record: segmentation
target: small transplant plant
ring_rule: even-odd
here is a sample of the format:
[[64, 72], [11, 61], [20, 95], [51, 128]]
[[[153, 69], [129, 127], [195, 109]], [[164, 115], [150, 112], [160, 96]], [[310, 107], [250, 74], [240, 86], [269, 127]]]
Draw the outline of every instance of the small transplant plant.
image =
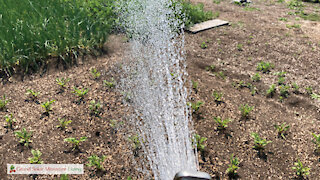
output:
[[271, 69], [274, 68], [274, 65], [268, 62], [263, 62], [262, 60], [259, 64], [258, 62], [257, 69], [259, 71], [263, 71], [261, 72], [266, 73], [270, 72]]
[[188, 102], [188, 106], [192, 106], [191, 107], [193, 111], [193, 113], [197, 113], [199, 111], [200, 107], [200, 106], [204, 104], [202, 101], [198, 101], [196, 102]]
[[65, 118], [58, 118], [59, 122], [59, 123], [60, 124], [55, 127], [59, 128], [63, 130], [67, 128], [68, 127], [66, 126], [72, 122], [72, 120], [65, 120]]
[[240, 109], [241, 113], [241, 116], [245, 118], [247, 118], [248, 117], [250, 112], [254, 109], [254, 106], [250, 106], [247, 104], [243, 105], [241, 105], [239, 109]]
[[207, 42], [202, 42], [200, 46], [202, 50], [203, 49], [205, 49], [209, 46], [205, 43]]
[[209, 65], [211, 66], [207, 66], [206, 69], [208, 71], [214, 72], [216, 67], [214, 66], [216, 65]]
[[13, 129], [13, 125], [16, 121], [17, 120], [13, 117], [12, 113], [9, 115], [5, 115], [4, 117], [7, 123], [7, 128]]
[[72, 151], [77, 150], [79, 150], [79, 146], [81, 142], [83, 142], [87, 140], [87, 137], [83, 136], [85, 137], [81, 137], [80, 139], [72, 138], [72, 137], [64, 139], [65, 142], [68, 142], [72, 144], [73, 146], [73, 147]]
[[0, 111], [1, 111], [6, 109], [6, 105], [11, 101], [8, 99], [7, 100], [5, 95], [4, 94], [2, 100], [0, 97]]
[[237, 44], [237, 48], [239, 51], [243, 51], [243, 44]]
[[315, 138], [311, 141], [316, 145], [316, 152], [320, 153], [320, 134], [316, 135], [318, 134], [312, 133], [312, 136]]
[[302, 177], [309, 175], [309, 172], [311, 168], [303, 166], [302, 162], [298, 159], [298, 161], [294, 163], [294, 167], [293, 165], [292, 169], [295, 170], [296, 175], [300, 178], [304, 178]]
[[313, 92], [313, 88], [310, 86], [306, 87], [305, 89], [308, 95], [311, 95]]
[[278, 133], [278, 136], [284, 138], [282, 139], [287, 139], [285, 137], [286, 131], [291, 127], [285, 123], [287, 122], [285, 122], [280, 125], [274, 125], [274, 126], [276, 129]]
[[33, 140], [30, 140], [32, 136], [32, 132], [27, 132], [25, 128], [24, 128], [20, 131], [16, 131], [15, 133], [16, 137], [20, 139], [19, 143], [23, 144], [24, 146], [29, 147], [29, 143], [33, 142], [31, 141]]
[[66, 84], [70, 81], [70, 78], [59, 78], [61, 79], [57, 78], [56, 81], [58, 85], [59, 85], [61, 90], [64, 90], [66, 88]]
[[132, 144], [134, 150], [136, 151], [142, 148], [142, 145], [139, 139], [139, 136], [137, 135], [133, 135], [128, 138], [128, 139]]
[[54, 104], [52, 103], [56, 101], [55, 100], [50, 100], [52, 101], [48, 101], [41, 104], [41, 107], [43, 107], [45, 111], [46, 114], [49, 114], [50, 111], [52, 111], [52, 106], [50, 105]]
[[69, 180], [68, 175], [66, 174], [61, 174], [60, 176], [60, 180]]
[[220, 103], [224, 101], [222, 99], [223, 93], [221, 92], [214, 91], [212, 94], [212, 96], [213, 96], [216, 103]]
[[294, 93], [298, 94], [299, 93], [299, 89], [300, 87], [295, 83], [294, 82], [291, 86], [293, 89], [293, 93]]
[[312, 99], [320, 99], [320, 95], [315, 93], [312, 93], [311, 96]]
[[32, 164], [43, 164], [43, 160], [42, 162], [40, 158], [42, 154], [39, 150], [36, 150], [32, 149], [31, 152], [33, 156], [33, 157], [28, 158], [29, 162]]
[[259, 151], [260, 151], [264, 150], [266, 145], [272, 142], [273, 141], [267, 141], [266, 139], [262, 139], [257, 133], [251, 133], [251, 135], [254, 139], [254, 144], [253, 149], [255, 149]]
[[220, 130], [224, 130], [228, 127], [228, 123], [232, 121], [232, 120], [228, 118], [229, 119], [226, 119], [222, 120], [221, 117], [217, 116], [219, 117], [214, 117], [214, 120], [218, 125], [217, 129]]
[[31, 89], [28, 89], [26, 93], [27, 96], [33, 101], [34, 101], [39, 97], [37, 96], [41, 93], [40, 92], [36, 92]]
[[239, 165], [240, 163], [237, 157], [234, 156], [234, 154], [231, 154], [230, 158], [230, 162], [229, 166], [226, 171], [226, 173], [230, 176], [236, 176], [237, 174], [237, 170], [239, 169]]
[[109, 88], [114, 88], [115, 86], [115, 82], [114, 78], [111, 78], [111, 81], [103, 80], [103, 85]]
[[193, 143], [194, 145], [197, 149], [197, 150], [202, 152], [205, 150], [206, 144], [205, 146], [205, 141], [208, 139], [204, 137], [199, 136], [201, 135], [195, 134], [194, 135]]
[[73, 93], [77, 96], [79, 97], [79, 101], [83, 100], [86, 94], [87, 94], [89, 90], [87, 89], [79, 89], [76, 87], [72, 88], [74, 89]]
[[276, 85], [274, 84], [272, 84], [267, 91], [266, 94], [267, 97], [273, 97], [276, 91]]
[[196, 94], [198, 91], [198, 82], [192, 80], [192, 87], [195, 91]]
[[259, 73], [258, 72], [254, 75], [253, 75], [251, 79], [253, 80], [251, 81], [258, 82], [261, 80], [261, 77]]
[[98, 69], [92, 68], [90, 72], [92, 76], [94, 79], [98, 79], [101, 75], [101, 73], [96, 70]]
[[95, 102], [97, 101], [94, 100], [90, 101], [90, 105], [89, 106], [90, 112], [92, 115], [99, 116], [99, 115], [101, 112], [102, 104], [101, 106], [100, 102]]
[[287, 85], [281, 85], [280, 87], [279, 85], [279, 90], [280, 98], [279, 96], [280, 100], [283, 100], [283, 98], [287, 98], [289, 95], [289, 88], [291, 88]]
[[103, 171], [105, 170], [103, 166], [103, 163], [106, 158], [107, 157], [103, 155], [102, 157], [98, 157], [97, 155], [93, 155], [89, 157], [88, 158], [89, 163], [85, 165], [89, 166], [87, 167], [93, 167], [91, 166], [97, 167], [95, 168], [99, 171]]

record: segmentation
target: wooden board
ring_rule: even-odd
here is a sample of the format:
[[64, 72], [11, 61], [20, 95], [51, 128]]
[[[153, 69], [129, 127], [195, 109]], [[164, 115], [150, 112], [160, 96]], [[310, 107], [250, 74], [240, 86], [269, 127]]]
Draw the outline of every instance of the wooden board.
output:
[[228, 25], [229, 23], [228, 21], [224, 21], [219, 19], [213, 19], [215, 20], [211, 20], [196, 24], [189, 29], [187, 30], [193, 33], [196, 33], [206, 30], [216, 27], [222, 26], [224, 25]]

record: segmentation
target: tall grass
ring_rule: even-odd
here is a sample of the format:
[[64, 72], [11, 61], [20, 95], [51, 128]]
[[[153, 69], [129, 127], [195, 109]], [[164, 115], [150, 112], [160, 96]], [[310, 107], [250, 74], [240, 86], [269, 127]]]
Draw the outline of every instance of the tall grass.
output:
[[112, 9], [112, 0], [18, 0], [0, 0], [0, 69], [9, 72], [17, 65], [21, 66], [25, 72], [29, 72], [30, 68], [35, 69], [45, 60], [52, 58], [60, 58], [65, 61], [76, 58], [83, 53], [89, 53], [96, 48], [101, 48], [106, 40], [111, 29], [114, 16]]

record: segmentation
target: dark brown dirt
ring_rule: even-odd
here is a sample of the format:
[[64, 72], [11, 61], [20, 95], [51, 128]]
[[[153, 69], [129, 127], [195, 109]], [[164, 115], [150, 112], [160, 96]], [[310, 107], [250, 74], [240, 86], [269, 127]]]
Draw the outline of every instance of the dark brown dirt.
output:
[[[224, 0], [219, 4], [205, 0], [193, 0], [193, 2], [204, 2], [206, 10], [220, 11], [220, 19], [230, 21], [231, 25], [213, 29], [196, 34], [186, 34], [186, 46], [189, 78], [199, 83], [198, 92], [190, 95], [197, 101], [204, 101], [204, 105], [200, 107], [201, 118], [194, 117], [194, 123], [197, 133], [208, 138], [204, 154], [199, 156], [200, 170], [207, 172], [217, 179], [229, 179], [225, 173], [232, 153], [240, 159], [239, 179], [296, 179], [292, 166], [299, 158], [305, 166], [311, 167], [309, 179], [320, 179], [320, 156], [314, 153], [315, 146], [312, 142], [312, 132], [320, 134], [320, 101], [311, 98], [305, 91], [305, 87], [312, 86], [315, 93], [320, 93], [319, 83], [320, 65], [320, 41], [319, 30], [320, 22], [297, 20], [295, 16], [287, 15], [290, 10], [283, 4], [272, 1], [255, 1], [251, 6], [260, 10], [246, 11], [241, 7]], [[49, 67], [44, 75], [35, 74], [25, 77], [22, 82], [19, 76], [10, 77], [9, 82], [2, 82], [0, 89], [0, 97], [4, 94], [11, 100], [6, 111], [0, 111], [0, 118], [12, 112], [17, 121], [13, 131], [20, 130], [25, 127], [29, 131], [33, 131], [31, 147], [42, 152], [42, 159], [46, 164], [61, 163], [77, 163], [86, 164], [88, 157], [94, 154], [108, 156], [104, 164], [105, 172], [95, 172], [93, 168], [85, 167], [85, 174], [80, 176], [70, 175], [70, 179], [125, 179], [129, 176], [143, 180], [143, 175], [139, 174], [132, 162], [134, 158], [127, 139], [128, 133], [125, 127], [124, 110], [120, 95], [115, 90], [104, 87], [102, 81], [117, 76], [117, 72], [113, 70], [114, 64], [120, 60], [127, 44], [122, 36], [111, 36], [107, 47], [107, 54], [99, 58], [89, 58], [75, 66], [66, 70]], [[33, 179], [30, 175], [6, 175], [6, 163], [29, 163], [28, 159], [31, 155], [31, 149], [20, 146], [12, 130], [5, 128], [5, 122], [3, 118], [0, 129], [0, 179]], [[281, 102], [279, 98], [279, 90], [273, 98], [267, 98], [265, 92], [271, 84], [277, 84], [277, 77], [274, 72], [286, 71], [286, 84], [297, 83], [300, 87], [300, 93], [296, 94], [290, 88], [288, 97]], [[42, 92], [37, 100], [41, 103], [55, 98], [53, 109], [49, 116], [42, 116], [43, 110], [39, 103], [25, 101], [27, 88]], [[266, 146], [265, 155], [259, 157], [257, 151], [252, 148], [253, 144], [252, 132], [257, 132], [261, 137], [273, 142]], [[276, 66], [269, 73], [261, 74], [261, 82], [252, 82], [251, 78], [256, 72], [257, 63], [261, 61], [270, 62]], [[71, 146], [62, 139], [69, 137], [81, 137], [85, 135], [89, 139], [80, 145], [80, 152], [71, 152]], [[92, 99], [99, 100], [103, 105], [103, 111], [99, 117], [91, 116], [88, 107]], [[82, 104], [75, 104], [76, 96], [71, 92], [74, 86], [90, 89]], [[233, 118], [225, 132], [218, 132], [213, 117]], [[285, 139], [279, 138], [273, 125], [285, 122], [291, 126]], [[236, 81], [242, 81], [253, 84], [257, 89], [257, 93], [253, 96], [248, 88], [237, 89], [231, 84]], [[255, 106], [248, 119], [242, 119], [238, 107], [243, 104]], [[67, 77], [71, 79], [65, 92], [60, 93], [55, 78]], [[73, 121], [65, 131], [56, 128], [60, 117]], [[223, 92], [223, 103], [217, 105], [212, 95], [213, 90]], [[94, 67], [103, 73], [98, 80], [93, 80], [89, 70]], [[58, 175], [38, 175], [36, 179], [58, 179]], [[301, 24], [301, 28], [289, 29], [286, 24]], [[206, 71], [206, 66], [215, 65], [217, 69], [213, 72]], [[118, 128], [110, 127], [112, 118], [118, 122]], [[310, 4], [305, 8], [311, 11], [320, 5]], [[226, 77], [223, 79], [215, 74], [222, 71]], [[205, 41], [208, 47], [202, 50], [200, 44]], [[288, 22], [279, 21], [279, 17], [286, 17]], [[238, 44], [242, 44], [242, 50], [237, 49]]]

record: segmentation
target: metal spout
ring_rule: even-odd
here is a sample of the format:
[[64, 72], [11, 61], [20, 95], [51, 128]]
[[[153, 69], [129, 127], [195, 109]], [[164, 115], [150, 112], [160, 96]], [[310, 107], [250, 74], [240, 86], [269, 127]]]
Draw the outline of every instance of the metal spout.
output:
[[210, 175], [208, 173], [197, 171], [181, 171], [179, 172], [175, 175], [174, 180], [210, 180], [212, 179]]

